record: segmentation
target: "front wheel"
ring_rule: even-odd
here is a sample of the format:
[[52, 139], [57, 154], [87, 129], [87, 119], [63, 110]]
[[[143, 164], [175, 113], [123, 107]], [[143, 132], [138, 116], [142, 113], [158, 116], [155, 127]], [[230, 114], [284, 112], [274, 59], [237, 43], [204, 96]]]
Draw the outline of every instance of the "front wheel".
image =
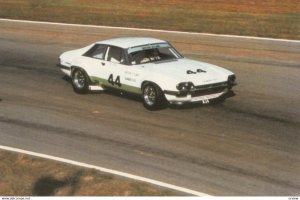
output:
[[75, 69], [75, 70], [72, 75], [72, 84], [74, 91], [80, 94], [84, 94], [87, 93], [89, 86], [89, 81], [88, 77], [85, 72], [81, 69]]
[[163, 93], [159, 87], [157, 85], [153, 84], [146, 84], [142, 89], [142, 94], [144, 107], [148, 109], [149, 110], [156, 110], [160, 108], [164, 105], [165, 101], [163, 94]]

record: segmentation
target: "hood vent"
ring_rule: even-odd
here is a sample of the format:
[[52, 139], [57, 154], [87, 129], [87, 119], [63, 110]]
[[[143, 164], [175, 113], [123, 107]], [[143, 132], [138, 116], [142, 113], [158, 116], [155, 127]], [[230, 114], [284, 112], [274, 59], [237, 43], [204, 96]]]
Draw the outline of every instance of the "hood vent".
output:
[[188, 74], [193, 74], [202, 73], [206, 73], [206, 71], [201, 69], [197, 69], [196, 71], [188, 70], [185, 72]]

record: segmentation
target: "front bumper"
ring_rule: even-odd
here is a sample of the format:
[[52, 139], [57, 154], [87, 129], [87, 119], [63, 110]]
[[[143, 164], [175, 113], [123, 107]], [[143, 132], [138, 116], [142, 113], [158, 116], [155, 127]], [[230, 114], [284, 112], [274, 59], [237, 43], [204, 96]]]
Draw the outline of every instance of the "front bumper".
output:
[[216, 83], [207, 85], [195, 86], [193, 90], [189, 91], [182, 92], [178, 91], [164, 91], [165, 96], [167, 100], [171, 103], [176, 104], [181, 104], [191, 102], [201, 102], [205, 104], [208, 103], [211, 99], [215, 99], [223, 96], [229, 92], [232, 87], [236, 85], [236, 83], [222, 82], [220, 83]]

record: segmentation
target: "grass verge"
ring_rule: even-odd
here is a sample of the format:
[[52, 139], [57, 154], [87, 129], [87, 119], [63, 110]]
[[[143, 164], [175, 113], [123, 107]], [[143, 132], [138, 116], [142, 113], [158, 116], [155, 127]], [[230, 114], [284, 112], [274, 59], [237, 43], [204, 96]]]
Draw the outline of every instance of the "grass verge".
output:
[[90, 169], [83, 168], [58, 162], [35, 157], [27, 155], [0, 150], [0, 195], [3, 196], [81, 196], [168, 196], [183, 195], [178, 192], [159, 187], [149, 184], [120, 177]]
[[50, 0], [46, 1], [42, 0], [0, 0], [0, 18], [6, 18], [60, 22], [100, 25], [161, 29], [225, 34], [257, 36], [292, 39], [300, 40], [300, 5], [299, 0], [287, 0], [283, 1], [275, 0], [254, 0], [250, 1], [228, 0], [191, 0], [187, 1], [183, 0], [167, 0], [163, 1], [149, 0], [113, 0], [109, 1], [101, 0]]

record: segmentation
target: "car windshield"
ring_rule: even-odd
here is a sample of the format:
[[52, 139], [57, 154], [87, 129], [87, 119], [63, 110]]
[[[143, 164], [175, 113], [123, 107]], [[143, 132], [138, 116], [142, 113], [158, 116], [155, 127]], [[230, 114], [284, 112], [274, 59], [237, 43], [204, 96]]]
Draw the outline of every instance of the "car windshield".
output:
[[182, 57], [170, 44], [166, 43], [157, 43], [155, 44], [151, 44], [140, 46], [130, 48], [127, 50], [128, 52], [130, 63], [133, 65], [148, 63], [162, 61], [172, 60], [182, 58]]

